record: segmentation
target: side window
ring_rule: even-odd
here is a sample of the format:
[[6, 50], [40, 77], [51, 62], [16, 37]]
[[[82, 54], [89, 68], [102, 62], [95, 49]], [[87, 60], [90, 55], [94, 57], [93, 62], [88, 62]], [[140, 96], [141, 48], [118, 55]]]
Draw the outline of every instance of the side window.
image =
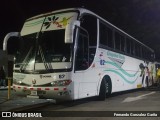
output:
[[120, 50], [120, 40], [121, 42], [120, 37], [119, 33], [115, 32], [115, 49]]
[[131, 40], [131, 55], [134, 55], [135, 53], [135, 47], [134, 42], [135, 41]]
[[127, 51], [126, 51], [129, 55], [131, 52], [131, 44], [130, 39], [127, 38], [126, 42], [126, 46], [127, 50], [126, 48]]
[[84, 15], [81, 19], [81, 27], [87, 30], [87, 31], [89, 35], [89, 46], [96, 46], [97, 44], [97, 18], [91, 15], [85, 14], [87, 15]]
[[123, 36], [121, 36], [121, 51], [124, 52], [125, 52], [125, 46], [126, 48], [125, 43], [125, 37]]
[[125, 52], [125, 37], [119, 33], [117, 32], [115, 32], [115, 47], [116, 49], [121, 51], [124, 52]]
[[143, 46], [142, 49], [142, 57], [145, 59], [150, 60], [154, 60], [154, 52], [153, 54], [150, 50]]
[[141, 49], [141, 45], [137, 43], [135, 43], [135, 54], [137, 57], [141, 57], [142, 50]]
[[142, 56], [145, 60], [147, 58], [146, 55], [147, 57], [147, 52], [144, 46], [142, 48]]
[[135, 46], [133, 40], [128, 38], [126, 40], [126, 46], [127, 50], [126, 48], [127, 51], [126, 52], [131, 55], [134, 55], [135, 51], [135, 47], [133, 46]]
[[100, 23], [100, 44], [107, 46], [111, 48], [113, 48], [113, 33], [112, 29], [108, 27], [108, 26], [101, 22]]

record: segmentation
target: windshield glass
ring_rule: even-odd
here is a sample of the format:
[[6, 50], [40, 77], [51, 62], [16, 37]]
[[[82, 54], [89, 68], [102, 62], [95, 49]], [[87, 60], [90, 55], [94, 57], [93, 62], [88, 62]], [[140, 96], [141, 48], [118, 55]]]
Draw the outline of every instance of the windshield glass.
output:
[[36, 38], [36, 34], [35, 33], [33, 34], [27, 35], [22, 37], [19, 41], [19, 46], [17, 47], [19, 47], [16, 53], [15, 59], [15, 63], [21, 64], [25, 64], [29, 61], [27, 60], [34, 59], [35, 53], [35, 46], [36, 46], [35, 42], [34, 42]]
[[14, 70], [18, 72], [18, 71], [23, 72], [32, 72], [32, 73], [36, 72], [41, 73], [38, 71], [49, 71], [54, 70], [52, 71], [61, 70], [70, 70], [71, 68], [73, 43], [65, 43], [65, 32], [67, 24], [69, 24], [73, 21], [77, 19], [77, 15], [79, 15], [75, 12], [69, 12], [67, 13], [53, 14], [49, 16], [39, 18], [27, 21], [24, 25], [21, 32], [21, 37], [20, 42], [19, 49], [16, 54], [15, 59], [15, 63]]
[[62, 30], [47, 31], [43, 32], [40, 38], [39, 43], [39, 47], [37, 53], [36, 59], [36, 63], [47, 62], [71, 62], [71, 45], [73, 44], [69, 44], [64, 42], [64, 38], [65, 30], [61, 29]]
[[[20, 41], [20, 48], [17, 52], [15, 61], [16, 65], [15, 67], [19, 67], [21, 71], [29, 70], [32, 71], [48, 69], [48, 70], [55, 69], [63, 69], [70, 68], [71, 66], [71, 64], [66, 64], [71, 62], [72, 55], [71, 57], [72, 49], [72, 43], [65, 43], [64, 38], [65, 30], [63, 29], [59, 29], [61, 30], [48, 31], [44, 31], [40, 33], [38, 38], [36, 38], [36, 37], [38, 33], [27, 35], [22, 37]], [[61, 62], [61, 66], [60, 64]]]

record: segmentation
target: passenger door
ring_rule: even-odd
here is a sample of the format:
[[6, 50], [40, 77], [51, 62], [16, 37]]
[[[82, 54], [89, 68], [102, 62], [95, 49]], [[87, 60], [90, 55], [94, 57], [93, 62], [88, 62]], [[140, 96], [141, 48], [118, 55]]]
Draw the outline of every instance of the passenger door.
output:
[[77, 83], [78, 87], [77, 86], [78, 90], [78, 98], [81, 98], [86, 97], [86, 90], [87, 92], [85, 85], [86, 87], [85, 82], [86, 78], [84, 77], [86, 69], [89, 67], [89, 62], [88, 47], [88, 33], [84, 30], [80, 28], [78, 28], [79, 33], [78, 36], [77, 43], [77, 47], [75, 61], [75, 72], [76, 78], [75, 82]]
[[[97, 87], [96, 86], [96, 82], [92, 79], [94, 78], [93, 73], [94, 69], [90, 70], [89, 68], [92, 63], [93, 62], [96, 50], [97, 38], [97, 33], [94, 31], [97, 31], [97, 23], [97, 19], [92, 16], [88, 15], [84, 15], [81, 22], [81, 27], [78, 27], [77, 33], [78, 32], [77, 36], [76, 47], [77, 47], [75, 55], [75, 61], [74, 72], [75, 72], [74, 76], [75, 88], [74, 86], [76, 92], [75, 94], [78, 98], [82, 98], [86, 97], [93, 96], [96, 94]], [[94, 27], [95, 25], [96, 27]]]

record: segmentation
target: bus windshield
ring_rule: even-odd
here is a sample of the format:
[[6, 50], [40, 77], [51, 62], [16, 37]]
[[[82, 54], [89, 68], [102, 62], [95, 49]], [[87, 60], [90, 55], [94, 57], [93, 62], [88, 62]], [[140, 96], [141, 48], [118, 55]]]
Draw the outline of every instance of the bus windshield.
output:
[[53, 31], [46, 31], [42, 33], [39, 44], [38, 49], [39, 49], [37, 53], [36, 60], [36, 62], [44, 62], [43, 60], [44, 58], [45, 62], [71, 62], [71, 45], [73, 44], [69, 43], [65, 43], [64, 40], [64, 35], [65, 30], [55, 30]]
[[[72, 56], [71, 55], [72, 47], [72, 43], [66, 43], [64, 42], [64, 38], [65, 30], [63, 29], [59, 29], [61, 30], [45, 31], [39, 33], [39, 37], [38, 38], [36, 37], [38, 33], [36, 35], [36, 33], [23, 36], [22, 35], [22, 39], [20, 41], [20, 48], [18, 52], [17, 52], [15, 64], [17, 64], [21, 71], [30, 70], [34, 71], [32, 70], [57, 69], [65, 69], [66, 67], [66, 63], [70, 63], [71, 61]], [[61, 67], [56, 66], [57, 63], [58, 64], [58, 62]], [[71, 68], [71, 63], [70, 66]], [[61, 66], [60, 64], [61, 62]]]
[[19, 70], [21, 72], [33, 72], [37, 71], [56, 70], [64, 70], [69, 69], [71, 68], [72, 56], [72, 48], [73, 43], [72, 42], [68, 43], [65, 43], [65, 35], [66, 25], [77, 19], [77, 13], [75, 12], [68, 13], [58, 14], [49, 15], [51, 16], [42, 17], [35, 19], [27, 21], [24, 25], [21, 32], [21, 38], [19, 47], [20, 47], [16, 54], [15, 59], [15, 70]]

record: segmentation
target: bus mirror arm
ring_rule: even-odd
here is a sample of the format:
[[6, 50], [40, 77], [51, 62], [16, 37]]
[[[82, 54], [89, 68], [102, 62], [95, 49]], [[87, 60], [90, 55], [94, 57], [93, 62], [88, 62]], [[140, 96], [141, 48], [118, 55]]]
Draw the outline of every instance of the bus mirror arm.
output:
[[7, 34], [4, 39], [3, 44], [3, 51], [6, 51], [7, 49], [7, 43], [9, 39], [9, 38], [14, 37], [20, 37], [20, 33], [18, 32], [11, 32]]
[[72, 43], [73, 42], [73, 38], [74, 30], [75, 26], [80, 26], [80, 22], [77, 20], [71, 23], [66, 26], [65, 35], [65, 43]]

